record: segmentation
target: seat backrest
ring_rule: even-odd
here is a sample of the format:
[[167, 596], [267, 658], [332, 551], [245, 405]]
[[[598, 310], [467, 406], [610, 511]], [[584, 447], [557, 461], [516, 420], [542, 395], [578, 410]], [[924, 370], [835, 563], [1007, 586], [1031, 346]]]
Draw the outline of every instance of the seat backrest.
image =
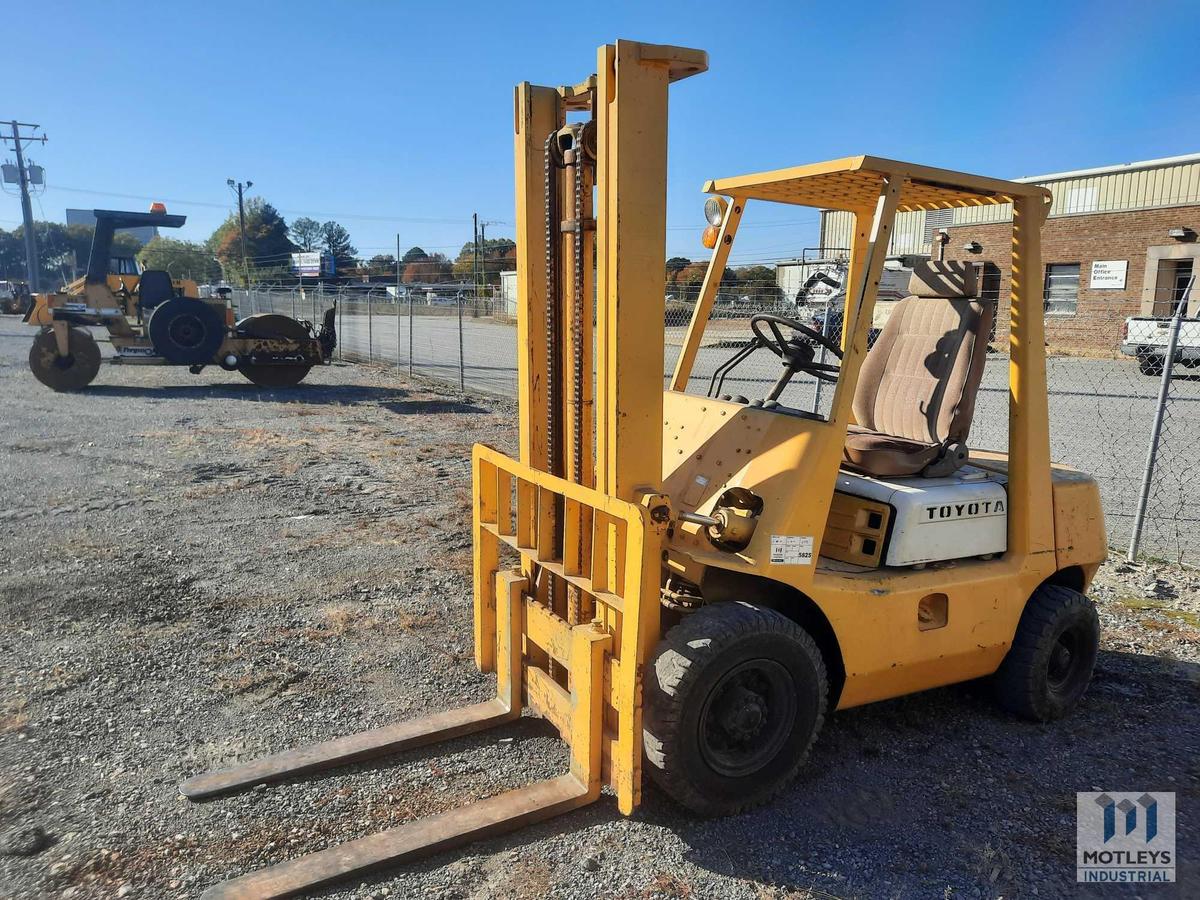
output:
[[874, 431], [904, 439], [932, 443], [965, 442], [969, 432], [978, 388], [981, 382], [994, 305], [977, 301], [975, 267], [963, 262], [930, 260], [915, 264], [910, 283], [911, 295], [897, 304], [863, 363], [852, 406], [857, 423]]
[[174, 296], [174, 288], [170, 274], [166, 271], [160, 270], [145, 270], [140, 276], [137, 290], [140, 306], [145, 310], [151, 309]]

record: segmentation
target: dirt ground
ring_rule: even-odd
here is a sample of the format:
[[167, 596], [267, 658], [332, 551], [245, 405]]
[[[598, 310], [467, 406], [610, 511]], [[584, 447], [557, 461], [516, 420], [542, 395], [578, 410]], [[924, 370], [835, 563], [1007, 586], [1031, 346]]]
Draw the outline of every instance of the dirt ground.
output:
[[[0, 714], [0, 898], [193, 897], [221, 879], [563, 771], [565, 750], [550, 728], [536, 719], [383, 762], [194, 805], [178, 795], [179, 780], [209, 767], [489, 697], [495, 688], [473, 669], [470, 629], [470, 446], [477, 439], [510, 449], [516, 434], [511, 404], [406, 383], [392, 371], [343, 365], [315, 371], [301, 388], [263, 392], [234, 374], [108, 366], [86, 394], [56, 396], [35, 383], [24, 364], [31, 334], [8, 316], [0, 319]], [[799, 780], [778, 802], [748, 814], [714, 822], [690, 818], [651, 788], [637, 815], [623, 819], [611, 798], [561, 819], [325, 892], [335, 898], [609, 897], [613, 898], [994, 897], [1075, 895], [1075, 791], [1107, 789], [1177, 792], [1179, 885], [1155, 890], [1108, 888], [1093, 895], [1200, 896], [1200, 572], [1112, 562], [1104, 568], [1092, 593], [1102, 612], [1103, 646], [1095, 679], [1077, 714], [1057, 724], [1031, 726], [998, 710], [982, 683], [934, 691], [831, 715]]]

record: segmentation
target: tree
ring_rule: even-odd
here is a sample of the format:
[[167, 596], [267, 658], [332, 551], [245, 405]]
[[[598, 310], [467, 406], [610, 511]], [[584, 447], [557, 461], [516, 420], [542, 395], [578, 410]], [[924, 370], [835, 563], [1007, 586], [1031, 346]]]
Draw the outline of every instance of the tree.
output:
[[338, 270], [351, 268], [355, 265], [356, 249], [352, 244], [349, 232], [341, 225], [333, 221], [327, 221], [321, 227], [321, 249], [334, 259]]
[[373, 272], [380, 273], [394, 272], [396, 268], [397, 264], [396, 258], [390, 254], [378, 254], [370, 258], [367, 265], [368, 269]]
[[452, 277], [452, 267], [448, 258], [441, 254], [433, 254], [410, 262], [406, 265], [402, 277], [403, 283], [438, 283], [450, 281]]
[[306, 217], [299, 217], [293, 221], [288, 230], [292, 240], [301, 250], [310, 252], [318, 249], [322, 242], [322, 225], [314, 219]]
[[782, 299], [783, 294], [778, 285], [776, 273], [772, 268], [762, 265], [753, 265], [736, 269], [734, 273], [740, 289], [758, 299], [775, 301]]
[[666, 284], [675, 284], [679, 272], [692, 264], [690, 259], [678, 256], [669, 258], [666, 262]]
[[[482, 279], [484, 284], [499, 284], [499, 272], [515, 267], [516, 244], [513, 240], [506, 238], [485, 239], [480, 248]], [[464, 244], [453, 265], [453, 273], [461, 280], [470, 280], [475, 273], [474, 265], [475, 243], [471, 241]]]
[[138, 260], [144, 269], [166, 270], [175, 278], [188, 278], [201, 282], [209, 282], [219, 280], [221, 276], [220, 267], [203, 243], [166, 238], [160, 235], [155, 237], [143, 247], [137, 255]]
[[418, 246], [414, 246], [404, 253], [401, 259], [402, 263], [407, 266], [410, 263], [426, 259], [428, 258], [428, 253]]
[[[87, 268], [94, 229], [87, 225], [65, 225], [53, 222], [35, 222], [40, 268], [39, 274], [43, 287], [52, 289], [72, 280]], [[0, 231], [0, 278], [23, 281], [27, 277], [23, 226], [19, 226], [11, 232]], [[130, 234], [120, 232], [114, 236], [110, 256], [134, 256], [141, 246], [140, 242]]]
[[[286, 273], [290, 267], [290, 254], [298, 249], [288, 236], [287, 223], [275, 208], [261, 197], [252, 197], [246, 204], [246, 251], [252, 280]], [[228, 280], [244, 281], [238, 216], [233, 212], [207, 241], [207, 249], [220, 260]]]

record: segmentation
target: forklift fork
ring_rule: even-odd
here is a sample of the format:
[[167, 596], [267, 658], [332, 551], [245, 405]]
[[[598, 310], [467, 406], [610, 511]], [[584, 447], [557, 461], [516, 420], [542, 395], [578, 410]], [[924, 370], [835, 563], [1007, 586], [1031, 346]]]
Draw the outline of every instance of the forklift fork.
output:
[[[526, 706], [551, 722], [571, 748], [568, 773], [263, 869], [210, 888], [204, 898], [278, 898], [304, 893], [333, 881], [429, 855], [565, 813], [598, 799], [607, 773], [623, 811], [632, 811], [640, 782], [640, 710], [636, 698], [636, 650], [647, 556], [657, 556], [657, 526], [643, 508], [525, 467], [489, 448], [475, 447], [475, 656], [481, 669], [497, 673], [496, 699], [283, 752], [185, 780], [179, 788], [186, 798], [197, 800], [456, 738], [515, 720]], [[552, 578], [581, 590], [598, 610], [593, 621], [570, 626], [543, 601]], [[592, 549], [583, 564], [564, 562], [548, 540], [560, 509], [567, 547]], [[499, 570], [500, 544], [515, 548], [523, 559], [520, 568]], [[616, 649], [622, 644], [632, 650], [627, 668]], [[554, 678], [549, 669], [553, 659], [566, 677]]]

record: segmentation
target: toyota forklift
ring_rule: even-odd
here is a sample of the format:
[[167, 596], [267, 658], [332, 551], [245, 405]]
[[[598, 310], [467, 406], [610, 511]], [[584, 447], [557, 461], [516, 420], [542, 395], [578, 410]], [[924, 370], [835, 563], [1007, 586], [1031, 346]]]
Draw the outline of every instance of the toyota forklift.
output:
[[[599, 49], [595, 75], [559, 88], [521, 83], [515, 93], [519, 410], [519, 456], [477, 444], [473, 452], [474, 634], [476, 664], [496, 676], [496, 698], [218, 769], [183, 781], [181, 792], [194, 801], [467, 735], [531, 714], [551, 722], [571, 750], [567, 771], [553, 778], [277, 864], [209, 888], [208, 898], [286, 897], [558, 815], [611, 794], [624, 815], [638, 808], [646, 775], [671, 799], [700, 815], [729, 815], [770, 800], [796, 777], [827, 716], [838, 710], [987, 676], [1002, 707], [1043, 723], [1068, 713], [1088, 686], [1098, 650], [1098, 616], [1084, 593], [1107, 551], [1096, 482], [1050, 461], [1041, 290], [1041, 231], [1051, 196], [1041, 187], [863, 155], [709, 182], [712, 259], [673, 373], [664, 389], [664, 289], [668, 93], [671, 84], [707, 69], [705, 52], [622, 40]], [[725, 369], [753, 354], [779, 361], [778, 379], [753, 398], [718, 393], [714, 371], [696, 371], [697, 359], [730, 350], [729, 321], [711, 341], [704, 337], [720, 279], [746, 210], [772, 203], [849, 211], [854, 219], [841, 343], [792, 318], [749, 315]], [[978, 451], [967, 444], [995, 305], [980, 299], [973, 269], [953, 262], [924, 262], [868, 353], [867, 336], [890, 236], [899, 211], [1012, 206], [1013, 237], [1007, 446]], [[789, 386], [819, 378], [833, 385], [829, 408], [806, 408]]]
[[122, 364], [187, 366], [192, 374], [198, 374], [209, 364], [240, 373], [257, 386], [286, 387], [300, 383], [313, 366], [329, 364], [336, 342], [334, 311], [328, 309], [319, 330], [313, 323], [274, 313], [255, 314], [236, 322], [227, 289], [219, 290], [217, 298], [200, 298], [195, 281], [173, 278], [166, 270], [140, 270], [133, 258], [110, 256], [116, 230], [134, 227], [179, 228], [185, 224], [186, 216], [168, 214], [163, 203], [154, 203], [148, 213], [94, 209], [96, 221], [86, 274], [53, 294], [37, 294], [23, 321], [41, 328], [29, 353], [29, 367], [38, 381], [56, 391], [76, 391], [84, 388], [97, 376], [103, 358], [89, 327], [105, 327], [115, 352], [112, 362]]

